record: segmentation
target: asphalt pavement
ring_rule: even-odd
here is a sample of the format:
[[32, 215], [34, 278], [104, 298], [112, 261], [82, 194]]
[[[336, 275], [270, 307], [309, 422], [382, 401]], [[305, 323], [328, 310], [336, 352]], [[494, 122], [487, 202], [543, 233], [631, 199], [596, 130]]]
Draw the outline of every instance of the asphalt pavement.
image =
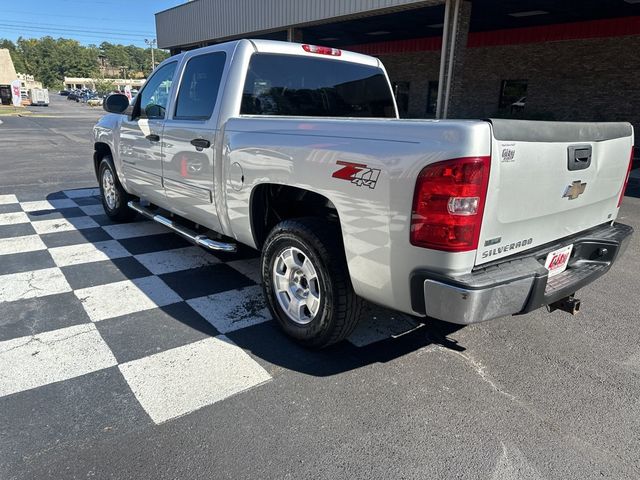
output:
[[[22, 117], [0, 116], [0, 458], [0, 479], [203, 479], [348, 479], [433, 478], [497, 479], [640, 478], [640, 274], [640, 234], [635, 235], [625, 256], [607, 275], [578, 293], [583, 305], [579, 316], [542, 310], [464, 328], [429, 319], [425, 323], [371, 306], [366, 320], [347, 341], [318, 353], [298, 348], [278, 331], [261, 301], [256, 252], [244, 248], [236, 255], [214, 256], [190, 245], [158, 226], [141, 220], [126, 226], [111, 224], [101, 211], [92, 164], [91, 126], [103, 112], [52, 94], [51, 106]], [[618, 219], [640, 231], [640, 181], [633, 178]]]

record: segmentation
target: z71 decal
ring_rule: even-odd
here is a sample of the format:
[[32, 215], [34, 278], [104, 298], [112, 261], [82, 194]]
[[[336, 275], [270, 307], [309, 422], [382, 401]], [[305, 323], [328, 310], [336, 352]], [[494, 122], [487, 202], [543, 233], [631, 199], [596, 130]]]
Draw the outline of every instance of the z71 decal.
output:
[[344, 167], [332, 173], [331, 177], [349, 181], [358, 186], [366, 186], [372, 189], [374, 189], [378, 180], [381, 170], [380, 169], [370, 168], [367, 165], [342, 161], [337, 161], [336, 163]]

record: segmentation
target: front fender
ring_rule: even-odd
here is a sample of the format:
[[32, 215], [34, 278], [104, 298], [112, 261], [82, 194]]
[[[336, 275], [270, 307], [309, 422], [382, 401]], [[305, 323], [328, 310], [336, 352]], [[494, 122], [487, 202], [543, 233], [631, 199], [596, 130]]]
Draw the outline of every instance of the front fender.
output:
[[97, 174], [98, 161], [102, 156], [101, 147], [103, 150], [105, 145], [110, 151], [118, 177], [124, 185], [124, 180], [121, 169], [121, 164], [118, 152], [118, 146], [120, 127], [122, 120], [122, 115], [114, 114], [107, 114], [99, 119], [92, 132], [94, 144], [94, 165]]

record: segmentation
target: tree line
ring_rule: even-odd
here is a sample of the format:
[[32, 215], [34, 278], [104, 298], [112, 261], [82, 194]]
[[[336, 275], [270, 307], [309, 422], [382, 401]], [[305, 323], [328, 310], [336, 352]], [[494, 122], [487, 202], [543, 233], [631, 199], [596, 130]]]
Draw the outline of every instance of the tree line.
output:
[[[87, 46], [81, 44], [76, 40], [46, 36], [38, 39], [32, 38], [27, 39], [21, 37], [15, 42], [5, 39], [0, 39], [0, 48], [9, 49], [16, 72], [34, 75], [35, 79], [42, 82], [45, 87], [56, 89], [62, 88], [64, 76], [101, 78], [101, 64], [119, 71], [124, 68], [128, 77], [147, 76], [151, 70], [151, 51], [147, 48], [142, 48], [132, 45], [113, 44], [108, 42], [103, 42], [99, 45], [92, 44]], [[156, 64], [168, 57], [168, 52], [155, 48], [155, 60]]]

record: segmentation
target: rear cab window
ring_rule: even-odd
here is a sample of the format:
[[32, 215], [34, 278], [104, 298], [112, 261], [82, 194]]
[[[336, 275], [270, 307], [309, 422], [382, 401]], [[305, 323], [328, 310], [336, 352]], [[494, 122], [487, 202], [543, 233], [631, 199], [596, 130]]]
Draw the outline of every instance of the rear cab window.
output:
[[243, 90], [241, 114], [256, 115], [391, 118], [396, 116], [392, 92], [382, 69], [366, 65], [336, 60], [303, 56], [263, 53], [255, 53], [251, 58]]
[[206, 120], [210, 118], [214, 110], [226, 61], [226, 54], [221, 51], [196, 56], [190, 59], [186, 64], [178, 93], [174, 115], [173, 119], [190, 120]]

